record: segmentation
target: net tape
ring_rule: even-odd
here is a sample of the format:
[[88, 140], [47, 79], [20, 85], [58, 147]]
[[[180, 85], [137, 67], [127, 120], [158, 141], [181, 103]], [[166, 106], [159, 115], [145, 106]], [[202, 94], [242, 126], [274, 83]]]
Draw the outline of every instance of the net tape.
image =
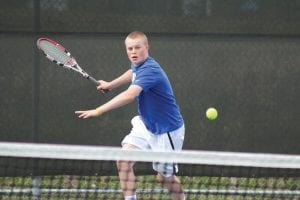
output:
[[263, 167], [270, 168], [277, 168], [300, 169], [300, 155], [271, 154], [259, 153], [220, 152], [218, 151], [202, 151], [184, 150], [179, 152], [161, 151], [130, 150], [124, 150], [118, 147], [99, 147], [93, 146], [71, 145], [44, 144], [28, 143], [0, 142], [0, 156], [15, 157], [20, 157], [64, 159], [81, 160], [122, 160], [148, 162], [164, 162], [190, 164], [220, 165], [225, 166]]

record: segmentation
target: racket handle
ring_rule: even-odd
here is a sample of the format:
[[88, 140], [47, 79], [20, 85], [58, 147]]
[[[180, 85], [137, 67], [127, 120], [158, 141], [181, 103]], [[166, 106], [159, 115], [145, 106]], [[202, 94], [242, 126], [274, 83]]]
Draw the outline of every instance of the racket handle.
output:
[[86, 78], [91, 81], [93, 82], [98, 86], [100, 84], [96, 79], [91, 76], [87, 76]]
[[[88, 76], [87, 79], [93, 82], [98, 86], [100, 84], [96, 79], [91, 76]], [[104, 93], [107, 93], [109, 90], [106, 89], [102, 91], [106, 92]]]

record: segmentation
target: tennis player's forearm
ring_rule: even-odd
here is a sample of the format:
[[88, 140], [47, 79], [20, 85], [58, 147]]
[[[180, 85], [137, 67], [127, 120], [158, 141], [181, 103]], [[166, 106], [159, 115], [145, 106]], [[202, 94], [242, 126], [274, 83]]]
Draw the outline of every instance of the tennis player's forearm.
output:
[[135, 97], [129, 94], [126, 91], [121, 93], [106, 103], [100, 106], [96, 109], [99, 115], [109, 111], [120, 107], [127, 104], [132, 103], [130, 102], [134, 101]]
[[125, 84], [130, 83], [132, 78], [132, 72], [133, 71], [129, 70], [127, 71], [117, 78], [110, 82], [111, 86], [111, 89], [113, 89]]

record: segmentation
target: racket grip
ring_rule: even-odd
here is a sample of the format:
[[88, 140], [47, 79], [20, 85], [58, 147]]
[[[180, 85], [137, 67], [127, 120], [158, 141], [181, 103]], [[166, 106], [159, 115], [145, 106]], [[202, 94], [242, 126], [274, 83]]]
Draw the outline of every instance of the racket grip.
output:
[[94, 78], [90, 76], [87, 76], [87, 79], [93, 82], [98, 86], [100, 83]]
[[[98, 86], [100, 84], [96, 79], [91, 76], [88, 76], [87, 79], [93, 82]], [[109, 90], [106, 89], [102, 91], [106, 92], [104, 93], [107, 93]]]

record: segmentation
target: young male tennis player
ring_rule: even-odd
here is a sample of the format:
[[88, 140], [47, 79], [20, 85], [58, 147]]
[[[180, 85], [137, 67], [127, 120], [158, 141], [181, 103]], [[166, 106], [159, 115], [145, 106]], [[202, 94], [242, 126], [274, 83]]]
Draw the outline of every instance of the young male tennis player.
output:
[[[122, 140], [122, 145], [124, 149], [128, 149], [137, 148], [145, 150], [149, 149], [157, 151], [178, 151], [182, 149], [185, 131], [183, 119], [173, 93], [171, 85], [166, 74], [161, 67], [153, 58], [149, 56], [149, 46], [147, 37], [143, 32], [133, 31], [126, 37], [125, 44], [128, 57], [131, 62], [131, 69], [130, 69], [117, 78], [109, 82], [101, 80], [97, 90], [101, 91], [114, 89], [121, 85], [131, 83], [128, 89], [124, 91], [106, 103], [95, 109], [75, 112], [79, 118], [86, 118], [99, 116], [111, 110], [127, 104], [137, 99], [139, 115], [134, 117], [131, 122], [132, 124], [132, 131]], [[185, 197], [182, 186], [179, 180], [175, 175], [178, 170], [177, 164], [163, 163], [153, 163], [153, 169], [158, 172], [157, 179], [163, 183], [170, 192], [173, 200], [183, 200]], [[120, 181], [125, 200], [133, 200], [137, 199], [135, 191], [136, 189], [135, 177], [133, 169], [134, 162], [124, 161], [117, 161]]]

